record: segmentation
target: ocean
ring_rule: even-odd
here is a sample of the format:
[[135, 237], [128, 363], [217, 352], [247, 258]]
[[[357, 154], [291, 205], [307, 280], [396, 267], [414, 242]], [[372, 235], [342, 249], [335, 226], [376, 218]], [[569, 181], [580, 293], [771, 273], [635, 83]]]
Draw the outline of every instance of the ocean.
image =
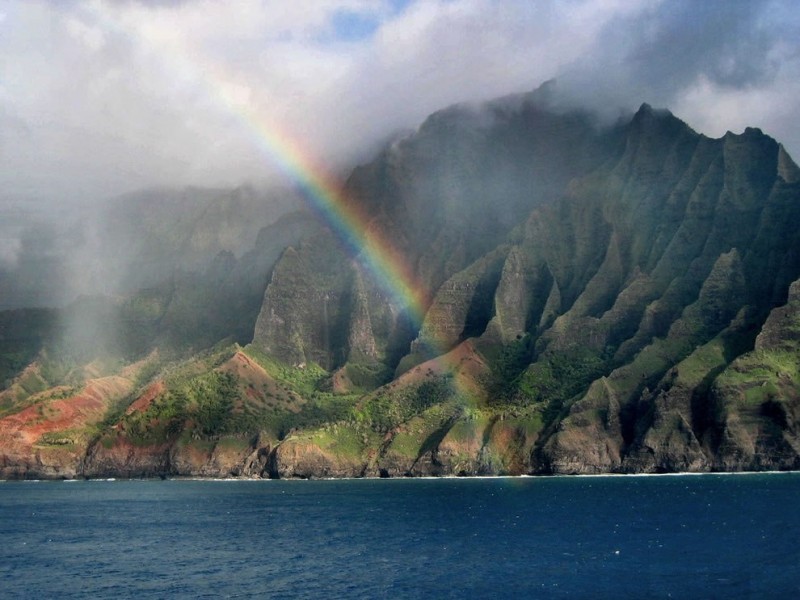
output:
[[727, 598], [800, 598], [800, 474], [782, 474], [298, 481], [204, 481], [200, 480], [33, 482], [0, 482], [0, 598]]

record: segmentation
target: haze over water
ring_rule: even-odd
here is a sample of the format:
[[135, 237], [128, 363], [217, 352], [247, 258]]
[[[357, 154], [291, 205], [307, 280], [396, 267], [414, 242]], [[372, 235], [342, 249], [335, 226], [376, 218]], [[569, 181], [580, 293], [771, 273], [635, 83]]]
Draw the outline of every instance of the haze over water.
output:
[[651, 477], [313, 481], [137, 481], [54, 483], [7, 482], [0, 485], [0, 585], [4, 597], [101, 597], [460, 598], [464, 597], [627, 598], [731, 598], [796, 597], [800, 591], [800, 550], [796, 543], [800, 517], [795, 505], [800, 491], [800, 474]]

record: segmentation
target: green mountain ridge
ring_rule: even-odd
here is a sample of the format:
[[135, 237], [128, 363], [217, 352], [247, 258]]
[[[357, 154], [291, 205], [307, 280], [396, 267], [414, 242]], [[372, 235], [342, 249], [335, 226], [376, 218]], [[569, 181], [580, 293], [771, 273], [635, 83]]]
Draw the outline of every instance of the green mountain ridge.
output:
[[[432, 115], [413, 135], [392, 144], [371, 163], [353, 170], [345, 195], [412, 268], [428, 299], [420, 323], [371, 276], [364, 259], [309, 215], [290, 215], [261, 231], [255, 249], [238, 256], [223, 251], [200, 270], [190, 270], [122, 299], [125, 349], [116, 364], [56, 368], [53, 349], [28, 365], [11, 338], [2, 337], [7, 383], [0, 395], [0, 473], [3, 477], [206, 476], [310, 477], [779, 470], [800, 468], [800, 355], [797, 351], [800, 302], [800, 170], [778, 143], [755, 128], [714, 140], [698, 134], [670, 113], [643, 105], [631, 119], [603, 128], [586, 113], [557, 111], [546, 89], [476, 107], [457, 106]], [[83, 358], [91, 359], [91, 334]]]

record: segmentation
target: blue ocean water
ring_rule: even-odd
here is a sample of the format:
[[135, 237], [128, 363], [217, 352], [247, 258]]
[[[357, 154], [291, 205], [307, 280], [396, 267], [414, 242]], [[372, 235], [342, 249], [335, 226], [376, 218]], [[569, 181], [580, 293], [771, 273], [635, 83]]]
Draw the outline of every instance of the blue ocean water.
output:
[[230, 481], [0, 482], [0, 598], [249, 598], [685, 598], [800, 598], [800, 474], [700, 476], [308, 481]]

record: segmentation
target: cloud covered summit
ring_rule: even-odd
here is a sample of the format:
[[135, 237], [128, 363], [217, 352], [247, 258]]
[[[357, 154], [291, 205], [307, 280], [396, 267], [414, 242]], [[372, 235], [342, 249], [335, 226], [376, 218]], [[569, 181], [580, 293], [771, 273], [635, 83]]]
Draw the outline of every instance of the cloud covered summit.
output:
[[5, 199], [25, 197], [62, 201], [102, 197], [154, 185], [230, 185], [274, 179], [279, 171], [259, 141], [275, 130], [336, 170], [363, 158], [395, 131], [416, 126], [429, 113], [452, 102], [477, 101], [534, 88], [555, 77], [562, 102], [591, 106], [611, 119], [645, 101], [682, 115], [694, 129], [713, 136], [755, 125], [783, 142], [794, 156], [800, 155], [800, 128], [796, 100], [800, 86], [800, 13], [790, 1], [739, 1], [726, 3], [587, 1], [565, 3], [476, 0], [425, 1], [331, 0], [293, 4], [276, 1], [243, 0], [235, 2], [4, 2], [0, 7], [0, 179]]

